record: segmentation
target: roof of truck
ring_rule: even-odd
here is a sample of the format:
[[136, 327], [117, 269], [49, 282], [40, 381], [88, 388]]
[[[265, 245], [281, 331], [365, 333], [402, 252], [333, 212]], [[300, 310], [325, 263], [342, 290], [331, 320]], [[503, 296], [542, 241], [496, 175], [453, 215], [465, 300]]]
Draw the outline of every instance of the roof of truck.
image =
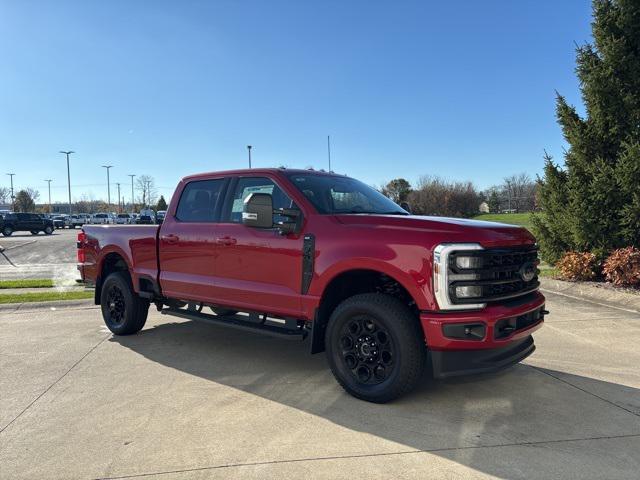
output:
[[310, 174], [332, 176], [345, 176], [331, 171], [308, 169], [291, 169], [282, 167], [280, 168], [260, 168], [242, 169], [219, 171], [204, 172], [202, 173], [194, 174], [183, 177], [183, 181], [187, 181], [203, 177], [208, 177], [214, 175], [244, 175], [249, 173], [253, 175], [266, 174], [268, 173], [272, 174], [276, 173], [285, 174]]

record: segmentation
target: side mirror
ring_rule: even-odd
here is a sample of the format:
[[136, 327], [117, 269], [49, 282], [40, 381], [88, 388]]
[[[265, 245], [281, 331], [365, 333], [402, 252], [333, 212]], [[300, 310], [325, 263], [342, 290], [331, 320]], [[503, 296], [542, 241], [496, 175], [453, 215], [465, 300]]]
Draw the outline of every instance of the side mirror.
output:
[[273, 228], [273, 206], [272, 197], [270, 194], [262, 193], [253, 193], [248, 195], [244, 201], [242, 217], [242, 223], [245, 225], [256, 228]]
[[407, 211], [407, 212], [411, 214], [412, 213], [411, 208], [408, 202], [405, 201], [400, 203], [400, 207]]

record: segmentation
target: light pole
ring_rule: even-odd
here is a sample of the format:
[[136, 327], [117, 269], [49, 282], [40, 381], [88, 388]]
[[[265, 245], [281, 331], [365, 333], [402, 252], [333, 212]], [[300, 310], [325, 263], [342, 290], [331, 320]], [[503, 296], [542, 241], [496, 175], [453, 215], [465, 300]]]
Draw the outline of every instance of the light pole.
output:
[[328, 162], [329, 172], [331, 172], [331, 153], [330, 140], [330, 136], [327, 136], [327, 146], [328, 158]]
[[15, 199], [14, 195], [13, 176], [16, 174], [14, 173], [7, 173], [8, 176], [10, 176], [11, 192], [11, 196], [12, 210], [15, 211]]
[[132, 174], [127, 175], [131, 177], [131, 213], [134, 213], [134, 177], [137, 175], [133, 174]]
[[50, 185], [52, 181], [52, 179], [47, 179], [43, 181], [49, 182], [48, 183], [48, 196], [49, 212], [47, 213], [51, 214], [52, 213], [51, 200], [51, 194]]
[[68, 194], [69, 210], [69, 214], [71, 214], [71, 197], [70, 178], [69, 157], [69, 155], [75, 153], [74, 151], [60, 151], [59, 153], [65, 154], [66, 156], [67, 167], [68, 179]]
[[110, 198], [110, 178], [109, 174], [110, 168], [114, 167], [111, 165], [102, 165], [102, 167], [106, 169], [107, 173], [107, 178], [108, 196], [108, 200], [107, 204], [109, 209], [111, 205]]
[[120, 183], [116, 183], [117, 187], [118, 195], [118, 213], [121, 213], [121, 210], [120, 205], [121, 207], [120, 198]]
[[247, 145], [248, 155], [249, 166], [250, 170], [252, 168], [251, 153], [252, 146], [251, 145]]

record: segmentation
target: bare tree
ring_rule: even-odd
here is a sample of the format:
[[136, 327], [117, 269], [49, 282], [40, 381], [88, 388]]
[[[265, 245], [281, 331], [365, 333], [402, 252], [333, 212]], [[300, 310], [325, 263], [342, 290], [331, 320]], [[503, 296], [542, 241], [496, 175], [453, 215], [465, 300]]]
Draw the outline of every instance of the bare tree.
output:
[[10, 192], [11, 194], [10, 188], [6, 187], [0, 187], [0, 204], [10, 203]]
[[526, 211], [530, 211], [534, 209], [535, 203], [535, 183], [528, 174], [524, 173], [505, 177], [503, 181], [503, 189], [505, 197], [507, 210], [515, 210], [515, 212]]
[[409, 194], [408, 200], [413, 212], [417, 214], [462, 217], [470, 217], [477, 214], [480, 201], [480, 196], [471, 182], [451, 182], [437, 177], [425, 176], [420, 178], [416, 189]]
[[143, 206], [147, 206], [156, 203], [157, 199], [157, 190], [155, 186], [155, 181], [153, 177], [148, 175], [139, 175], [136, 180], [136, 189], [139, 193], [140, 202]]

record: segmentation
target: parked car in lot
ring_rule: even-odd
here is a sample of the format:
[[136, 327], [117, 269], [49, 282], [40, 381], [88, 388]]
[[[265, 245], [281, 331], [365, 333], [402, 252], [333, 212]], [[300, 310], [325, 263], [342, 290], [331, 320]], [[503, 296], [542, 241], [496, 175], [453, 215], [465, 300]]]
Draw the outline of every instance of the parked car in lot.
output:
[[63, 216], [54, 216], [52, 219], [55, 228], [58, 229], [64, 228], [67, 224], [67, 219]]
[[0, 221], [0, 230], [4, 236], [10, 236], [17, 231], [28, 231], [35, 235], [42, 231], [49, 236], [54, 230], [53, 222], [35, 213], [13, 213], [4, 215]]
[[164, 210], [160, 210], [156, 212], [156, 223], [158, 224], [162, 224], [164, 220], [166, 213], [166, 211]]
[[131, 215], [127, 213], [119, 213], [121, 214], [117, 214], [115, 223], [118, 224], [130, 224], [131, 222]]
[[145, 224], [150, 225], [155, 223], [155, 222], [154, 218], [150, 215], [146, 214], [141, 214], [137, 217], [136, 222], [136, 224]]
[[90, 218], [88, 214], [75, 214], [70, 216], [71, 224], [71, 228], [81, 227], [85, 224], [91, 223], [90, 222]]
[[96, 213], [91, 216], [91, 224], [108, 224], [112, 223], [110, 216], [108, 213]]
[[340, 385], [353, 396], [373, 402], [387, 402], [408, 392], [418, 384], [427, 365], [436, 378], [492, 372], [519, 362], [535, 351], [532, 333], [542, 326], [546, 313], [544, 296], [539, 292], [537, 248], [534, 238], [525, 228], [497, 223], [452, 218], [413, 216], [371, 187], [349, 177], [314, 171], [278, 169], [253, 169], [188, 176], [180, 182], [161, 226], [104, 228], [85, 226], [78, 236], [78, 262], [83, 281], [95, 284], [95, 302], [100, 305], [106, 326], [117, 336], [135, 333], [144, 327], [150, 302], [163, 314], [289, 338], [309, 339], [311, 353], [326, 351], [329, 366]]

